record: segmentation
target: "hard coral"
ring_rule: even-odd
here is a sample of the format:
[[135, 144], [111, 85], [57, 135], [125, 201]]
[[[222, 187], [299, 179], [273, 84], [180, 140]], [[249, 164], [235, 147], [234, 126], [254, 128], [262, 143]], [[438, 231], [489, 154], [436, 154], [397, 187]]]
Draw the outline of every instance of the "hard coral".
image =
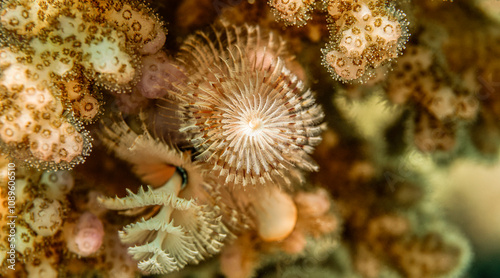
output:
[[404, 55], [399, 59], [393, 70], [388, 76], [386, 93], [391, 102], [402, 105], [412, 103], [415, 109], [415, 116], [411, 119], [413, 128], [411, 132], [413, 141], [416, 147], [422, 151], [432, 153], [440, 151], [451, 151], [457, 146], [456, 142], [461, 122], [470, 122], [474, 121], [479, 110], [479, 101], [471, 85], [467, 84], [466, 79], [461, 80], [446, 71], [444, 66], [439, 63], [429, 47], [422, 43], [418, 46], [412, 44], [404, 51]]
[[320, 106], [316, 104], [312, 93], [287, 67], [286, 63], [289, 59], [284, 49], [284, 42], [273, 34], [261, 31], [259, 27], [251, 26], [236, 27], [226, 25], [219, 29], [215, 29], [213, 34], [200, 33], [187, 39], [182, 46], [178, 58], [188, 77], [187, 81], [178, 85], [170, 94], [172, 98], [180, 99], [179, 115], [184, 123], [179, 131], [187, 133], [188, 139], [197, 151], [196, 160], [205, 161], [211, 166], [213, 174], [219, 176], [222, 183], [240, 185], [274, 183], [289, 184], [295, 179], [301, 179], [300, 169], [311, 171], [317, 170], [315, 163], [310, 159], [309, 155], [320, 141], [321, 125], [323, 114]]
[[[82, 162], [82, 156], [87, 155], [90, 144], [88, 136], [86, 132], [79, 133], [80, 126], [71, 115], [67, 115], [61, 102], [54, 96], [48, 84], [33, 79], [39, 77], [34, 67], [26, 65], [12, 63], [0, 59], [0, 63], [4, 66], [0, 80], [1, 85], [0, 89], [1, 95], [0, 99], [2, 110], [0, 117], [0, 137], [4, 150], [12, 156], [24, 159], [28, 162], [36, 163], [38, 161], [43, 161], [66, 165]], [[1, 54], [9, 55], [14, 54], [4, 49]]]
[[[74, 179], [68, 171], [46, 172], [40, 173], [32, 170], [28, 170], [21, 168], [15, 168], [15, 185], [8, 188], [6, 184], [0, 185], [0, 200], [2, 204], [0, 207], [0, 225], [3, 227], [8, 227], [8, 222], [12, 220], [11, 216], [16, 216], [15, 227], [15, 249], [19, 262], [26, 263], [44, 259], [45, 251], [49, 252], [51, 248], [51, 243], [57, 236], [67, 218], [66, 212], [68, 207], [66, 195], [70, 192], [74, 184]], [[7, 233], [0, 233], [0, 249], [9, 250], [11, 245], [11, 241], [8, 242]], [[7, 262], [5, 257], [0, 256], [0, 265], [4, 266]], [[1, 267], [0, 274], [2, 274], [8, 269], [5, 267]], [[7, 201], [10, 196], [11, 205], [7, 210]], [[7, 169], [0, 168], [2, 172]]]
[[63, 213], [62, 206], [59, 201], [55, 200], [50, 200], [42, 198], [36, 198], [30, 204], [24, 217], [31, 229], [39, 235], [44, 236], [52, 236], [58, 231], [61, 226]]
[[290, 25], [302, 26], [306, 24], [307, 20], [311, 18], [310, 12], [315, 4], [316, 0], [269, 0], [269, 5], [273, 8], [273, 12], [276, 18], [282, 20], [285, 24]]
[[408, 38], [407, 23], [403, 13], [388, 5], [386, 1], [356, 0], [331, 0], [328, 6], [328, 13], [332, 24], [330, 28], [332, 39], [323, 52], [323, 62], [335, 80], [344, 81], [364, 81], [368, 79], [374, 74], [373, 69], [379, 67], [397, 57], [403, 48]]
[[[4, 151], [13, 157], [30, 164], [60, 168], [69, 168], [83, 160], [90, 150], [90, 136], [82, 129], [80, 121], [88, 122], [95, 118], [101, 105], [96, 94], [88, 88], [92, 86], [101, 86], [114, 90], [129, 89], [137, 80], [140, 64], [141, 54], [153, 54], [161, 48], [165, 40], [165, 32], [162, 25], [148, 7], [131, 2], [124, 2], [114, 0], [86, 2], [70, 1], [46, 1], [23, 0], [4, 2], [0, 10], [0, 23], [2, 24], [0, 58], [0, 104], [2, 108], [0, 115], [0, 137]], [[21, 39], [13, 43], [3, 44], [18, 37]]]
[[384, 74], [387, 68], [383, 68], [399, 55], [408, 39], [408, 24], [405, 13], [395, 8], [395, 4], [386, 0], [325, 0], [321, 1], [311, 0], [292, 0], [288, 1], [274, 0], [269, 0], [268, 3], [272, 8], [275, 17], [289, 25], [303, 26], [311, 17], [310, 12], [316, 8], [327, 11], [327, 19], [330, 31], [330, 39], [323, 51], [322, 62], [334, 79], [343, 82], [351, 82], [362, 83]]

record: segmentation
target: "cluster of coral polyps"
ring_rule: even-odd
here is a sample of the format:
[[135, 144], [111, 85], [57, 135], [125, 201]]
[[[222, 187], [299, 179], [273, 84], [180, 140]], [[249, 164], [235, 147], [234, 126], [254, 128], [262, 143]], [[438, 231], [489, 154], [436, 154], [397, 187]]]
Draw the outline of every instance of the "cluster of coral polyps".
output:
[[293, 0], [288, 1], [270, 0], [269, 3], [276, 17], [288, 25], [304, 26], [307, 20], [311, 18], [310, 13], [313, 8], [317, 7], [321, 8], [326, 7], [330, 31], [330, 41], [323, 50], [323, 63], [334, 79], [344, 82], [363, 82], [375, 76], [375, 69], [387, 64], [399, 55], [408, 38], [407, 22], [404, 13], [396, 9], [393, 4], [383, 0], [329, 0], [325, 1]]
[[[126, 253], [126, 246], [121, 244], [116, 233], [117, 225], [105, 223], [105, 209], [98, 206], [96, 198], [100, 193], [88, 190], [83, 196], [80, 191], [85, 183], [74, 177], [74, 173], [67, 170], [39, 172], [15, 166], [4, 157], [0, 157], [0, 224], [2, 228], [0, 234], [0, 276], [5, 277], [38, 277], [55, 278], [70, 274], [80, 278], [93, 269], [101, 271], [111, 277], [132, 277], [138, 272], [131, 259]], [[92, 269], [87, 268], [90, 261], [93, 265]]]
[[165, 41], [165, 32], [162, 25], [147, 7], [141, 4], [110, 0], [96, 1], [55, 1], [14, 0], [3, 2], [0, 11], [1, 30], [0, 35], [0, 137], [3, 150], [11, 156], [29, 164], [62, 168], [69, 167], [82, 161], [88, 155], [91, 145], [89, 136], [81, 125], [82, 121], [89, 122], [98, 114], [101, 104], [98, 93], [94, 91], [97, 86], [120, 91], [130, 89], [139, 76], [141, 55], [152, 54], [158, 51]]
[[[364, 150], [370, 147], [362, 143], [342, 141], [325, 140], [318, 148], [315, 158], [328, 175], [314, 175], [313, 180], [325, 186], [331, 193], [344, 222], [343, 245], [350, 250], [349, 259], [353, 268], [363, 277], [460, 277], [471, 258], [470, 247], [459, 231], [439, 214], [433, 203], [429, 202], [427, 195], [428, 188], [421, 181], [421, 177], [410, 169], [413, 160], [399, 159], [395, 161], [385, 160], [375, 164]], [[330, 129], [324, 137], [330, 137], [335, 134]], [[406, 169], [402, 172], [398, 167]], [[336, 176], [332, 181], [331, 176]]]
[[[0, 256], [0, 264], [4, 273], [7, 269], [7, 264], [13, 264], [6, 261], [11, 258], [7, 252], [15, 245], [15, 257], [26, 263], [32, 262], [34, 257], [39, 257], [36, 251], [42, 246], [49, 244], [55, 239], [54, 235], [61, 229], [66, 216], [65, 212], [68, 205], [66, 198], [66, 194], [73, 188], [74, 182], [73, 178], [70, 173], [66, 171], [52, 172], [46, 172], [42, 173], [19, 169], [14, 169], [10, 171], [15, 171], [16, 178], [14, 186], [7, 186], [6, 182], [0, 186], [1, 211], [1, 217], [0, 221], [3, 230], [9, 227], [8, 223], [15, 217], [14, 225], [10, 225], [17, 231], [8, 233], [2, 233], [0, 240], [0, 248], [3, 252]], [[2, 174], [7, 173], [7, 163], [1, 167]], [[16, 237], [9, 240], [9, 235], [13, 235]]]
[[287, 25], [291, 25], [302, 26], [306, 24], [307, 20], [312, 19], [310, 14], [313, 9], [316, 2], [320, 2], [322, 1], [310, 0], [269, 0], [269, 5], [273, 8], [272, 10], [276, 18], [282, 21]]
[[323, 51], [324, 55], [323, 62], [334, 78], [341, 81], [352, 81], [356, 80], [363, 81], [371, 77], [374, 69], [386, 64], [398, 55], [403, 48], [408, 36], [407, 23], [403, 13], [391, 6], [387, 6], [386, 1], [352, 0], [341, 0], [337, 1], [330, 1], [327, 9], [332, 23], [331, 28], [332, 40]]
[[422, 44], [418, 46], [412, 45], [406, 49], [403, 55], [394, 67], [394, 71], [388, 75], [387, 86], [387, 95], [390, 101], [396, 104], [406, 104], [412, 101], [415, 108], [414, 126], [412, 131], [414, 144], [423, 152], [449, 151], [457, 146], [456, 139], [460, 121], [469, 122], [475, 119], [479, 109], [479, 101], [471, 88], [477, 83], [464, 75], [463, 81], [446, 73], [436, 60], [430, 49]]

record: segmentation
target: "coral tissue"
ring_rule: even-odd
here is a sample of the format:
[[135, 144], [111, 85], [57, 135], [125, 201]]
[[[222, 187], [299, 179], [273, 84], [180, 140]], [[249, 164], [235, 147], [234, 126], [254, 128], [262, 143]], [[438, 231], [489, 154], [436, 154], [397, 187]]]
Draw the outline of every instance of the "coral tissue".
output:
[[[0, 115], [0, 136], [2, 148], [13, 157], [37, 166], [60, 168], [68, 168], [83, 161], [90, 151], [90, 138], [81, 123], [91, 121], [98, 113], [101, 105], [91, 87], [102, 86], [111, 90], [124, 90], [137, 81], [141, 55], [155, 53], [165, 42], [165, 33], [162, 26], [146, 6], [118, 1], [45, 1], [23, 0], [3, 2], [0, 17], [3, 28], [0, 49], [0, 104], [2, 108]], [[12, 43], [18, 37], [22, 39]]]
[[[482, 164], [481, 169], [500, 162], [499, 96], [500, 64], [500, 40], [498, 6], [479, 0], [444, 1], [432, 0], [259, 0], [237, 1], [207, 0], [158, 1], [120, 0], [3, 0], [0, 5], [0, 277], [93, 277], [130, 278], [144, 276], [253, 278], [288, 277], [400, 277], [417, 278], [464, 277], [473, 252], [467, 239], [441, 212], [433, 190], [451, 187], [454, 165]], [[461, 207], [457, 219], [466, 214], [480, 223], [471, 206]], [[474, 191], [449, 195], [460, 206]], [[480, 192], [484, 181], [475, 177], [474, 190]], [[169, 36], [160, 15], [165, 18], [172, 31]], [[480, 225], [485, 231], [492, 223]]]
[[331, 29], [333, 40], [323, 51], [324, 55], [323, 62], [335, 79], [342, 81], [366, 80], [373, 75], [372, 69], [376, 68], [398, 56], [407, 39], [407, 23], [403, 13], [390, 6], [386, 6], [385, 1], [351, 0], [340, 0], [338, 1], [330, 1], [327, 10], [332, 22]]

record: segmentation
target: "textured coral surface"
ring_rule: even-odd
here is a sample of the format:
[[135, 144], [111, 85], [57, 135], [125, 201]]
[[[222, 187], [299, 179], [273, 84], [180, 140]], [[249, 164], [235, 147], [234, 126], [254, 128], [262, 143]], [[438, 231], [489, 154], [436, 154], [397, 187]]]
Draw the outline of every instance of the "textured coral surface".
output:
[[0, 277], [222, 277], [235, 278], [268, 277], [422, 278], [496, 277], [500, 274], [481, 272], [481, 262], [497, 260], [500, 249], [499, 197], [500, 114], [500, 6], [493, 0], [172, 0], [150, 1], [128, 0], [5, 0], [0, 3]]

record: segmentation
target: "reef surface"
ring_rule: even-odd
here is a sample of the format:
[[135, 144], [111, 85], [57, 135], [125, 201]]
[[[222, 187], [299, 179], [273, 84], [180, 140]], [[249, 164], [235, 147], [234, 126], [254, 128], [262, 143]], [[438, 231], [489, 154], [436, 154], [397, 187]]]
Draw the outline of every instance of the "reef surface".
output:
[[500, 149], [500, 55], [500, 2], [492, 0], [421, 1], [399, 0], [164, 0], [160, 1], [112, 0], [4, 0], [0, 5], [0, 271], [1, 277], [239, 277], [407, 277], [411, 278], [466, 277], [475, 253], [479, 259], [500, 248], [500, 210], [495, 202], [500, 196], [498, 173]]

